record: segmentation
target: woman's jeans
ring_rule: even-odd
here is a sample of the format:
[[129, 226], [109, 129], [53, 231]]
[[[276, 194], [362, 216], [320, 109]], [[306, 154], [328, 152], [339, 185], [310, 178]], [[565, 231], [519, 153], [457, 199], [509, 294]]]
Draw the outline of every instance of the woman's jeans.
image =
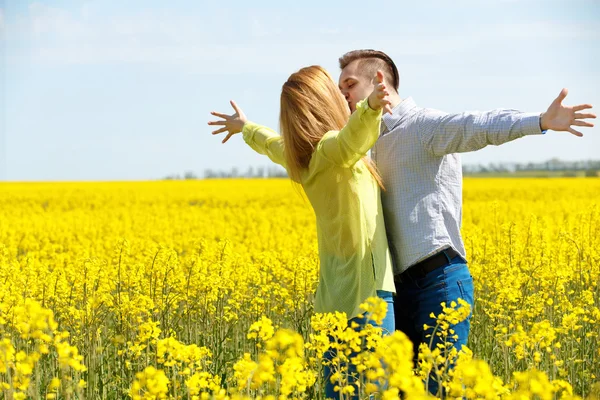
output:
[[[375, 327], [382, 327], [384, 337], [391, 334], [395, 331], [395, 322], [393, 302], [393, 294], [390, 292], [377, 290], [377, 296], [382, 299], [387, 303], [387, 313], [383, 320], [381, 325], [376, 324], [373, 320], [368, 320], [366, 316], [356, 317], [349, 320], [349, 326], [354, 322], [358, 324], [357, 331], [361, 331], [368, 323]], [[340, 399], [340, 393], [333, 390], [337, 383], [331, 383], [330, 379], [332, 371], [329, 365], [324, 365], [325, 390], [326, 398], [330, 399]], [[357, 381], [357, 375], [356, 366], [349, 362], [348, 369], [348, 383], [352, 383]], [[329, 350], [324, 353], [324, 358], [330, 362], [335, 356], [335, 350]], [[347, 395], [343, 397], [346, 399], [358, 399], [358, 388], [355, 386], [355, 393], [353, 396]], [[355, 357], [357, 353], [352, 353], [349, 358]]]

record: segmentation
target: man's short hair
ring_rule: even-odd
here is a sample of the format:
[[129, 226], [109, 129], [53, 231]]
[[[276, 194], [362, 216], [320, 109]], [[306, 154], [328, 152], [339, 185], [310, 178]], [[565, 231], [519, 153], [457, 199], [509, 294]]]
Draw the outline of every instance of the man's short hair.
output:
[[339, 60], [340, 67], [342, 70], [353, 61], [360, 60], [358, 66], [360, 71], [364, 71], [368, 76], [373, 77], [378, 69], [382, 70], [388, 81], [395, 89], [398, 93], [399, 85], [399, 74], [396, 66], [390, 57], [383, 52], [370, 49], [364, 50], [355, 50], [345, 53]]

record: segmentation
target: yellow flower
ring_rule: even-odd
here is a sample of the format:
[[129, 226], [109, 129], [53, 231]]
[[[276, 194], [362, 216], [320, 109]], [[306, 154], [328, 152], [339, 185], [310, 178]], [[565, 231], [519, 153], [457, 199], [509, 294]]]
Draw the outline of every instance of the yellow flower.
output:
[[166, 398], [168, 393], [169, 381], [162, 370], [158, 370], [152, 366], [148, 366], [141, 372], [136, 373], [136, 380], [133, 381], [129, 394], [135, 399], [149, 399]]
[[51, 379], [51, 381], [49, 385], [48, 384], [48, 389], [49, 391], [53, 391], [59, 388], [60, 386], [60, 379], [55, 377]]
[[[363, 399], [374, 393], [382, 398], [425, 398], [422, 378], [436, 379], [461, 397], [482, 398], [494, 394], [503, 399], [552, 396], [564, 400], [592, 392], [598, 374], [592, 361], [599, 358], [600, 309], [597, 300], [600, 272], [596, 262], [600, 257], [600, 179], [464, 179], [464, 215], [461, 228], [475, 291], [473, 311], [459, 300], [446, 302], [423, 326], [428, 340], [439, 339], [440, 345], [422, 347], [415, 369], [412, 362], [412, 343], [399, 335], [385, 340], [377, 329], [367, 327], [357, 332], [343, 313], [315, 314], [313, 305], [320, 272], [314, 212], [286, 181], [270, 179], [92, 183], [6, 183], [0, 189], [0, 391], [12, 391], [13, 398], [44, 397], [53, 377], [60, 377], [60, 392], [76, 397], [84, 394], [82, 378], [87, 378], [90, 391], [103, 381], [106, 396], [118, 398], [129, 390], [135, 398], [170, 396], [195, 399], [306, 398], [323, 390], [323, 356], [330, 348], [336, 355], [330, 363], [340, 390], [352, 390]], [[469, 341], [476, 358], [463, 357], [451, 347], [460, 331], [454, 326], [472, 313]], [[153, 395], [147, 386], [161, 381], [160, 373], [129, 380], [115, 378], [146, 370], [147, 366], [162, 370], [172, 393]], [[374, 321], [384, 314], [385, 305], [373, 298], [364, 309]], [[347, 366], [353, 366], [361, 377], [361, 385], [350, 385]], [[471, 281], [463, 280], [456, 289], [464, 291]]]

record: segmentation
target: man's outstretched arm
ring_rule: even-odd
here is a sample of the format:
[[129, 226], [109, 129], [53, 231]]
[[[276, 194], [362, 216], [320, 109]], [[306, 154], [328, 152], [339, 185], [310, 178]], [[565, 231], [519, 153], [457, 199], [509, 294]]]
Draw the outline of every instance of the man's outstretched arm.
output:
[[475, 112], [456, 114], [448, 114], [432, 110], [425, 110], [419, 119], [419, 132], [423, 144], [428, 151], [437, 156], [454, 153], [476, 151], [488, 145], [499, 145], [527, 135], [541, 134], [548, 130], [567, 131], [577, 136], [584, 136], [572, 126], [592, 127], [595, 125], [585, 120], [595, 118], [595, 114], [582, 112], [593, 107], [589, 104], [583, 104], [575, 106], [566, 106], [561, 103], [567, 95], [567, 90], [563, 89], [545, 113], [524, 113], [514, 110], [501, 109], [484, 112]]

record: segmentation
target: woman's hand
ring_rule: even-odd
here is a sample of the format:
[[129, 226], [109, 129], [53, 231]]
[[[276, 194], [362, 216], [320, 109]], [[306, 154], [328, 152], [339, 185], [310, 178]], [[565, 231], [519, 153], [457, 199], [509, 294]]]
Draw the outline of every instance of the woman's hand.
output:
[[208, 122], [208, 125], [223, 125], [223, 127], [212, 132], [213, 136], [214, 135], [224, 132], [228, 132], [227, 136], [223, 139], [222, 143], [228, 141], [231, 136], [242, 131], [247, 119], [244, 113], [237, 105], [234, 101], [230, 101], [235, 113], [231, 115], [224, 114], [212, 111], [211, 114], [217, 117], [222, 118], [222, 120]]
[[391, 107], [391, 103], [389, 99], [389, 94], [384, 83], [384, 77], [382, 72], [378, 70], [376, 75], [377, 83], [368, 98], [368, 103], [370, 108], [374, 110], [378, 110], [384, 107], [384, 112], [391, 114], [392, 112]]

